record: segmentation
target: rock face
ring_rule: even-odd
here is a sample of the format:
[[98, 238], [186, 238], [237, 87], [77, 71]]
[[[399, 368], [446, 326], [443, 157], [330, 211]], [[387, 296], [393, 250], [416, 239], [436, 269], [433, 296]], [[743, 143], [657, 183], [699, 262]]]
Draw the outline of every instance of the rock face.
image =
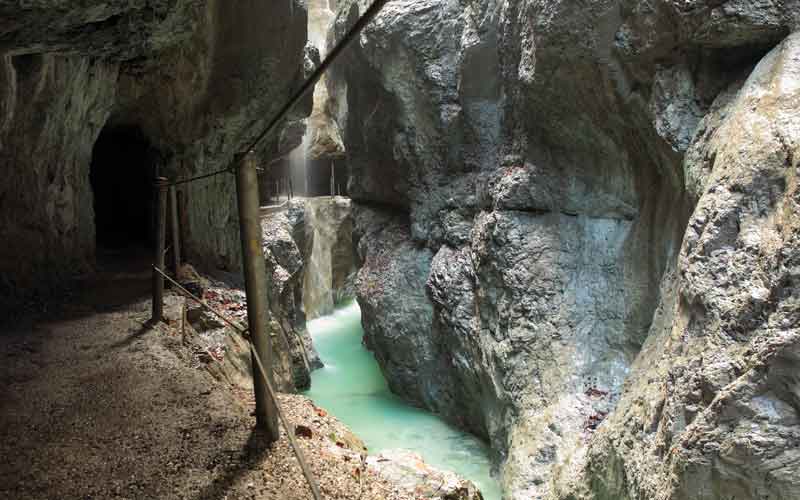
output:
[[[165, 297], [165, 323], [175, 329], [171, 333], [180, 335], [182, 343], [193, 355], [190, 361], [194, 366], [204, 368], [217, 380], [248, 394], [253, 389], [252, 360], [249, 341], [241, 334], [226, 325], [213, 314], [181, 296], [169, 295]], [[274, 339], [272, 358], [275, 390], [286, 393], [296, 392], [308, 378], [308, 369], [303, 370], [294, 359], [299, 356], [287, 343], [278, 321], [270, 321], [269, 330]], [[205, 300], [218, 311], [223, 311], [226, 316], [241, 325], [246, 325], [246, 300], [244, 292], [222, 283], [213, 283], [206, 291]]]
[[305, 217], [304, 254], [306, 262], [303, 284], [303, 305], [307, 319], [313, 319], [332, 313], [335, 305], [354, 297], [354, 281], [356, 272], [354, 251], [352, 242], [353, 222], [352, 203], [350, 199], [339, 197], [308, 198], [305, 202]]
[[621, 403], [589, 446], [588, 480], [597, 498], [800, 498], [800, 337], [800, 246], [800, 197], [797, 181], [800, 168], [800, 34], [795, 34], [767, 54], [740, 89], [738, 84], [718, 98], [711, 113], [702, 120], [684, 165], [694, 181], [689, 187], [700, 198], [687, 228], [675, 272], [668, 275], [662, 285], [670, 291], [664, 293], [646, 344], [635, 363]]
[[[311, 371], [322, 366], [306, 326], [306, 321], [332, 312], [335, 304], [354, 297], [353, 285], [356, 271], [352, 240], [352, 204], [348, 198], [294, 198], [284, 207], [262, 207], [262, 233], [268, 280], [270, 314], [269, 333], [272, 337], [274, 374], [277, 389], [286, 393], [310, 389]], [[246, 340], [204, 309], [192, 304], [188, 311], [185, 336], [196, 352], [203, 352], [203, 365], [217, 378], [245, 389], [252, 387], [250, 350]], [[204, 298], [214, 308], [241, 325], [246, 325], [246, 300], [242, 281], [236, 274], [217, 272], [220, 282], [212, 282], [187, 269], [185, 282], [202, 282], [196, 287], [204, 289]], [[172, 296], [167, 301], [167, 322], [184, 326], [181, 316], [183, 302]], [[190, 274], [194, 275], [194, 280], [187, 279]]]
[[[307, 137], [304, 145], [307, 149], [306, 156], [308, 160], [329, 160], [344, 157], [344, 148], [338, 128], [326, 111], [329, 103], [326, 75], [320, 81], [315, 88], [313, 109], [307, 121]], [[311, 0], [308, 5], [309, 15], [309, 42], [319, 49], [323, 57], [327, 54], [326, 41], [329, 29], [334, 19], [334, 13], [331, 9], [330, 0]]]
[[[164, 176], [175, 178], [222, 169], [256, 135], [302, 77], [307, 20], [303, 3], [294, 0], [274, 5], [249, 0], [235, 3], [219, 0], [86, 1], [78, 4], [54, 0], [37, 2], [0, 2], [0, 162], [4, 179], [0, 191], [0, 236], [7, 242], [0, 254], [0, 295], [23, 294], [42, 289], [92, 265], [95, 248], [93, 196], [89, 181], [92, 152], [101, 131], [132, 127], [150, 144], [148, 154]], [[233, 177], [228, 175], [181, 187], [189, 254], [193, 260], [235, 270], [239, 257]], [[285, 134], [262, 146], [261, 154], [266, 158], [287, 152], [298, 143], [301, 133]], [[296, 116], [310, 112], [310, 99]]]
[[[390, 3], [329, 78], [330, 114], [341, 128], [351, 170], [349, 190], [356, 203], [355, 231], [360, 269], [357, 289], [367, 339], [394, 391], [489, 439], [502, 461], [502, 481], [509, 498], [694, 498], [791, 498], [797, 495], [798, 378], [788, 371], [797, 354], [794, 268], [797, 215], [794, 189], [800, 128], [787, 111], [795, 104], [798, 61], [790, 33], [800, 25], [799, 2], [605, 1], [580, 4], [565, 1], [397, 0]], [[340, 37], [368, 2], [341, 1], [331, 36]]]
[[332, 312], [335, 304], [354, 296], [353, 285], [356, 268], [352, 243], [352, 205], [347, 198], [325, 198], [293, 199], [286, 209], [277, 209], [262, 216], [264, 250], [269, 278], [270, 307], [273, 318], [280, 329], [278, 336], [287, 342], [287, 352], [291, 353], [294, 379], [298, 389], [308, 389], [310, 385], [310, 371], [322, 366], [306, 328], [306, 321]]
[[286, 351], [291, 353], [294, 381], [298, 390], [307, 390], [310, 386], [310, 376], [311, 370], [321, 365], [306, 328], [306, 316], [303, 310], [303, 280], [306, 264], [302, 251], [305, 234], [305, 204], [301, 202], [290, 202], [286, 210], [280, 210], [262, 217], [262, 225], [265, 257], [268, 276], [268, 286], [271, 318], [277, 326], [274, 338], [281, 338], [281, 344], [286, 344]]

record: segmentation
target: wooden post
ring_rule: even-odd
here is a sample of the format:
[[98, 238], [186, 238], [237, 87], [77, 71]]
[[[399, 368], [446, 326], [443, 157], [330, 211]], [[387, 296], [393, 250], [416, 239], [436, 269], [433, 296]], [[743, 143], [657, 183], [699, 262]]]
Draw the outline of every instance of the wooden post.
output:
[[[236, 157], [238, 207], [248, 314], [249, 331], [259, 359], [253, 358], [252, 362], [256, 410], [257, 426], [266, 431], [268, 443], [276, 442], [280, 437], [276, 406], [269, 396], [267, 382], [274, 385], [272, 378], [272, 349], [268, 326], [268, 306], [266, 264], [264, 259], [260, 218], [257, 173], [254, 153], [248, 153]], [[269, 380], [265, 381], [261, 377], [257, 368], [259, 362], [263, 365]]]
[[180, 268], [181, 258], [180, 229], [178, 211], [178, 200], [176, 187], [173, 185], [169, 187], [171, 211], [171, 226], [173, 249], [173, 263], [175, 276], [178, 276]]
[[[270, 397], [275, 406], [276, 412], [278, 416], [281, 420], [287, 433], [288, 438], [298, 461], [316, 500], [323, 500], [318, 485], [309, 467], [308, 467], [303, 454], [294, 437], [294, 428], [280, 409], [280, 403], [271, 384], [267, 383], [265, 386]], [[216, 316], [230, 327], [242, 335], [247, 333], [239, 326], [229, 319], [223, 314], [211, 307], [208, 303], [194, 295], [168, 276], [163, 274], [164, 279], [168, 281], [188, 298], [194, 301]], [[255, 348], [253, 342], [248, 342], [255, 365], [253, 368], [254, 377], [257, 371], [261, 376], [261, 380], [268, 380], [267, 371], [260, 360]], [[184, 302], [184, 312], [186, 309], [186, 303]]]
[[[161, 177], [157, 177], [155, 181], [155, 202], [156, 224], [154, 243], [154, 266], [158, 269], [163, 271], [165, 266], [165, 256], [167, 213], [167, 201], [168, 179]], [[159, 322], [163, 319], [163, 306], [164, 280], [162, 276], [156, 272], [153, 273], [152, 296], [152, 320], [154, 323]]]
[[330, 188], [330, 195], [331, 197], [335, 196], [335, 169], [334, 162], [331, 162], [331, 167]]
[[[317, 483], [310, 468], [307, 464], [300, 448], [294, 436], [294, 428], [285, 416], [278, 405], [277, 396], [274, 391], [271, 384], [267, 384], [267, 389], [272, 401], [276, 404], [276, 409], [286, 431], [290, 443], [303, 473], [306, 478], [315, 500], [322, 500], [322, 496]], [[258, 368], [262, 374], [266, 374], [264, 366], [258, 361]], [[250, 343], [251, 351], [255, 350], [252, 343]]]

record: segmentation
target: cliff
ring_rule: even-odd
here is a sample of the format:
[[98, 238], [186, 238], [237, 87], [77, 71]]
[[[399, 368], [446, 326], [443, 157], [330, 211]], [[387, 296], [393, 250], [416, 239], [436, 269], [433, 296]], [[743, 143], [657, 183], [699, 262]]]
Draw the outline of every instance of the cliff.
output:
[[[499, 457], [508, 498], [694, 498], [790, 498], [800, 495], [794, 444], [798, 430], [797, 377], [787, 374], [798, 349], [795, 277], [797, 208], [794, 184], [800, 129], [789, 110], [796, 105], [798, 60], [795, 54], [798, 2], [604, 1], [580, 4], [564, 1], [398, 0], [391, 2], [329, 79], [330, 114], [341, 129], [351, 171], [349, 190], [356, 204], [355, 231], [360, 268], [357, 290], [368, 342], [395, 392], [490, 440]], [[367, 2], [351, 0], [340, 4], [331, 37], [340, 37]]]

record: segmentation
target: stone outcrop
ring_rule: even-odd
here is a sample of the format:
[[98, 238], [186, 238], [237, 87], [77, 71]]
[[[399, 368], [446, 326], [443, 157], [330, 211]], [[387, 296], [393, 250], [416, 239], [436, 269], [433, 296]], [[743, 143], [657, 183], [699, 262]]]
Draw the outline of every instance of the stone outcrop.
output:
[[310, 371], [322, 366], [306, 327], [307, 321], [332, 312], [335, 304], [354, 297], [353, 284], [356, 269], [352, 241], [352, 209], [350, 199], [325, 197], [321, 198], [297, 198], [289, 201], [287, 207], [265, 209], [262, 219], [265, 258], [268, 275], [270, 308], [276, 326], [280, 328], [276, 337], [287, 341], [287, 351], [291, 353], [294, 379], [299, 389], [308, 389], [310, 385]]
[[[310, 389], [311, 371], [322, 366], [306, 326], [307, 321], [332, 312], [335, 304], [354, 297], [353, 285], [356, 271], [352, 239], [352, 206], [349, 198], [295, 198], [283, 206], [262, 208], [262, 233], [268, 280], [268, 295], [270, 311], [269, 333], [272, 339], [275, 382], [279, 391], [294, 392]], [[184, 331], [184, 342], [202, 355], [200, 361], [216, 378], [244, 389], [252, 387], [250, 350], [246, 340], [212, 314], [193, 304], [189, 304], [186, 323], [181, 316], [184, 301], [178, 297], [167, 297], [167, 322], [177, 326]], [[210, 281], [196, 273], [190, 266], [184, 266], [183, 280], [190, 288], [203, 290], [202, 295], [211, 306], [242, 326], [246, 324], [246, 302], [243, 280], [236, 274], [217, 271], [214, 276], [222, 281]]]
[[477, 487], [472, 483], [451, 472], [438, 470], [425, 463], [420, 455], [403, 450], [390, 450], [375, 456], [369, 456], [366, 460], [367, 467], [386, 480], [409, 493], [415, 498], [423, 498], [433, 500], [484, 500]]
[[[304, 3], [293, 0], [273, 5], [255, 1], [180, 0], [53, 2], [0, 2], [0, 163], [5, 180], [0, 187], [0, 235], [7, 242], [0, 254], [1, 295], [32, 293], [91, 266], [94, 258], [94, 211], [89, 175], [93, 147], [102, 129], [134, 127], [150, 145], [150, 154], [164, 176], [175, 178], [225, 169], [235, 153], [246, 147], [303, 77], [307, 20]], [[186, 216], [187, 252], [194, 261], [236, 270], [239, 258], [233, 177], [228, 175], [181, 187]], [[291, 127], [262, 146], [261, 154], [266, 158], [284, 154], [298, 144], [303, 132]], [[294, 113], [296, 119], [310, 112], [310, 99]]]
[[[329, 78], [330, 114], [342, 131], [351, 171], [349, 191], [356, 203], [355, 233], [360, 268], [357, 289], [367, 340], [395, 392], [488, 439], [502, 460], [502, 479], [508, 498], [790, 498], [796, 494], [797, 461], [791, 451], [797, 430], [796, 379], [785, 370], [795, 360], [797, 326], [792, 315], [794, 193], [798, 129], [786, 113], [794, 99], [797, 60], [791, 38], [775, 49], [800, 23], [798, 2], [606, 1], [578, 4], [565, 1], [397, 0], [389, 4]], [[331, 37], [340, 37], [368, 2], [341, 1]], [[740, 95], [738, 87], [769, 52]]]
[[272, 323], [277, 325], [274, 338], [279, 338], [286, 346], [292, 357], [293, 377], [298, 389], [305, 390], [310, 387], [310, 376], [311, 370], [321, 365], [306, 328], [306, 316], [303, 309], [303, 283], [306, 265], [305, 257], [301, 250], [304, 246], [305, 230], [305, 206], [303, 202], [289, 202], [287, 209], [262, 216], [262, 227], [268, 283], [269, 300]]
[[352, 242], [353, 223], [352, 204], [351, 200], [343, 197], [323, 197], [305, 199], [305, 216], [304, 255], [306, 262], [303, 284], [303, 305], [307, 319], [314, 319], [332, 313], [336, 305], [353, 298], [355, 293], [353, 288], [356, 270], [354, 250]]
[[[329, 160], [344, 157], [344, 146], [338, 128], [327, 112], [329, 102], [326, 75], [320, 81], [315, 88], [313, 109], [307, 121], [307, 140], [304, 146], [308, 149], [305, 153], [308, 160]], [[319, 49], [323, 56], [327, 54], [327, 37], [329, 29], [334, 19], [334, 13], [331, 9], [330, 0], [312, 0], [309, 4], [309, 42]]]
[[[165, 321], [181, 339], [181, 343], [193, 357], [187, 360], [194, 366], [203, 368], [217, 380], [246, 394], [251, 393], [253, 386], [252, 371], [252, 358], [249, 341], [242, 335], [228, 326], [213, 314], [180, 295], [166, 295], [165, 300]], [[301, 347], [288, 344], [280, 326], [273, 318], [269, 325], [269, 331], [273, 339], [272, 363], [275, 389], [285, 393], [294, 393], [303, 388], [308, 378], [308, 369], [303, 370], [296, 360], [300, 355], [293, 350]], [[206, 291], [205, 300], [213, 307], [241, 325], [246, 325], [246, 300], [244, 292], [223, 283], [212, 283]]]

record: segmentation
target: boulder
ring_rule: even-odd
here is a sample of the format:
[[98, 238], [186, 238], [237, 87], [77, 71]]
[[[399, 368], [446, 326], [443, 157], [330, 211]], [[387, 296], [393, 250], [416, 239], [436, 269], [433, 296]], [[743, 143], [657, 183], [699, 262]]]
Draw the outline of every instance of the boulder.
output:
[[367, 467], [414, 498], [422, 498], [432, 500], [483, 500], [483, 496], [474, 484], [451, 472], [441, 471], [426, 464], [421, 456], [415, 453], [403, 450], [390, 450], [375, 456], [369, 456], [366, 461]]

